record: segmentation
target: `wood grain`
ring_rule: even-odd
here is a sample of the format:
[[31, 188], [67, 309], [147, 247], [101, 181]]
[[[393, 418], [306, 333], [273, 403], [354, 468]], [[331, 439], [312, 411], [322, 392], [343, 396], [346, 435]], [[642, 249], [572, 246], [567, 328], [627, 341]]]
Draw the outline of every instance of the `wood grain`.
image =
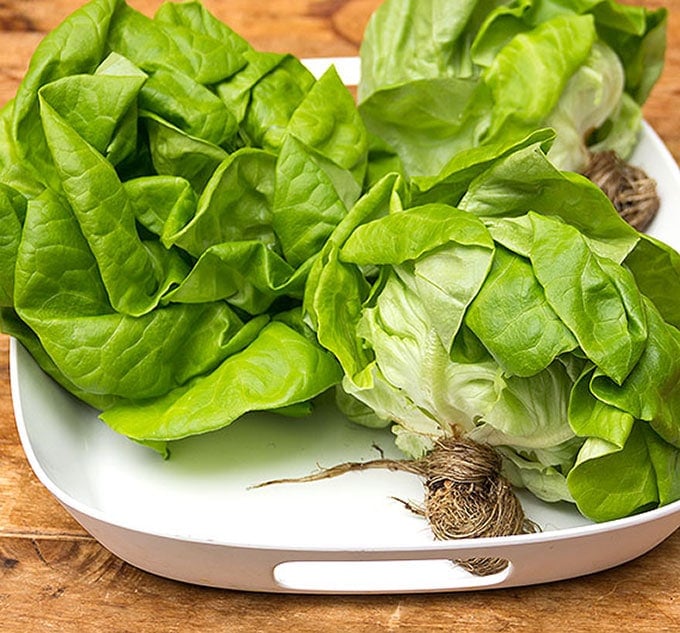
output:
[[[110, 631], [122, 632], [265, 631], [295, 632], [444, 631], [613, 631], [659, 632], [680, 630], [680, 531], [643, 557], [615, 569], [579, 579], [535, 587], [499, 591], [441, 595], [347, 596], [308, 596], [266, 595], [195, 587], [149, 575], [121, 561], [99, 545], [58, 504], [32, 473], [19, 443], [14, 422], [9, 385], [8, 338], [0, 334], [0, 630], [15, 633], [51, 631], [69, 632]], [[302, 56], [355, 55], [366, 21], [380, 0], [290, 0], [284, 3], [252, 0], [204, 0], [204, 4], [259, 49], [293, 53]], [[0, 0], [0, 106], [12, 97], [40, 38], [80, 4], [77, 0]], [[680, 0], [670, 0], [669, 48], [664, 72], [643, 112], [679, 161], [680, 157], [680, 130], [675, 113], [680, 97]], [[159, 5], [159, 1], [131, 0], [130, 4], [150, 16]], [[662, 6], [655, 0], [649, 0], [647, 6]]]
[[[286, 3], [245, 0], [231, 0], [225, 3], [218, 0], [208, 0], [202, 3], [215, 15], [248, 40], [256, 49], [277, 52], [288, 52], [300, 56], [337, 56], [356, 55], [367, 19], [378, 4], [379, 0], [290, 0]], [[21, 78], [25, 72], [30, 56], [42, 37], [82, 3], [75, 0], [26, 0], [22, 2], [0, 2], [0, 30], [3, 44], [0, 48], [0, 106], [12, 97]], [[129, 4], [150, 17], [161, 3], [157, 0], [133, 0]]]
[[[93, 541], [85, 539], [0, 538], [0, 613], [5, 623], [9, 614], [17, 627], [9, 631], [138, 631], [281, 631], [312, 632], [429, 631], [516, 631], [543, 633], [565, 628], [574, 631], [596, 630], [605, 633], [633, 630], [642, 633], [680, 630], [680, 614], [677, 603], [677, 559], [680, 552], [680, 535], [676, 535], [645, 557], [620, 568], [580, 579], [541, 586], [488, 592], [430, 595], [358, 596], [305, 596], [273, 595], [217, 590], [186, 585], [141, 572], [113, 557]], [[115, 629], [109, 628], [112, 618], [116, 622]]]

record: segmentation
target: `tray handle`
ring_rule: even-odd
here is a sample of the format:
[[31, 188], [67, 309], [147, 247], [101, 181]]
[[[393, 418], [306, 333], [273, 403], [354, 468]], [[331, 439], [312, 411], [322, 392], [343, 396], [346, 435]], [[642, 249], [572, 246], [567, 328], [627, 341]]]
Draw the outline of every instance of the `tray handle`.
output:
[[[592, 572], [599, 561], [578, 550], [575, 543], [568, 540], [556, 544], [550, 540], [542, 542], [491, 543], [486, 539], [478, 539], [483, 542], [469, 544], [456, 543], [447, 546], [427, 548], [341, 551], [326, 551], [264, 550], [245, 552], [243, 556], [244, 574], [240, 576], [239, 588], [268, 592], [354, 594], [382, 593], [445, 592], [498, 588], [545, 582]], [[509, 562], [503, 570], [486, 576], [472, 574], [453, 561], [488, 557], [505, 559]], [[231, 559], [235, 568], [240, 566], [236, 559]], [[609, 566], [603, 559], [602, 568]]]
[[453, 561], [445, 559], [423, 560], [414, 558], [413, 560], [353, 561], [290, 561], [278, 564], [272, 572], [279, 591], [294, 592], [329, 593], [374, 593], [421, 592], [467, 590], [500, 587], [511, 576], [515, 568], [512, 563], [508, 563], [504, 570], [488, 576], [475, 576], [456, 565]]

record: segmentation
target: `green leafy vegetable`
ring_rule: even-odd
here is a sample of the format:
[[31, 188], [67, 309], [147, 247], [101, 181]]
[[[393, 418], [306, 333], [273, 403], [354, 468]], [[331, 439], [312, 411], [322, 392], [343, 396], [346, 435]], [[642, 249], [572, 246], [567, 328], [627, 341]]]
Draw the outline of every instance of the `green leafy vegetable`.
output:
[[641, 121], [640, 108], [660, 74], [665, 50], [666, 11], [624, 5], [612, 0], [517, 0], [495, 3], [465, 0], [453, 6], [443, 0], [386, 0], [371, 17], [361, 48], [362, 77], [359, 87], [360, 109], [369, 129], [393, 148], [411, 176], [437, 176], [454, 156], [473, 147], [512, 142], [539, 128], [553, 127], [558, 135], [548, 155], [561, 168], [580, 172], [586, 165], [589, 150], [615, 149], [625, 159], [636, 145]]
[[[263, 328], [253, 342], [240, 352], [226, 359], [215, 371], [194, 380], [154, 400], [121, 403], [103, 412], [102, 417], [111, 427], [137, 440], [172, 440], [226, 426], [248, 411], [277, 409], [309, 400], [328, 388], [329, 382], [340, 378], [339, 369], [333, 357], [303, 335], [281, 322], [272, 322]], [[303, 372], [299, 371], [300, 367], [308, 368]]]
[[[322, 344], [335, 354], [344, 370], [340, 403], [345, 413], [360, 424], [392, 426], [398, 447], [415, 459], [424, 456], [439, 438], [459, 432], [474, 440], [495, 446], [504, 459], [506, 476], [548, 501], [574, 501], [585, 515], [600, 521], [620, 517], [680, 498], [677, 484], [680, 466], [679, 331], [675, 320], [678, 299], [666, 297], [660, 290], [664, 282], [675, 284], [677, 255], [672, 249], [635, 232], [620, 218], [602, 192], [585, 178], [554, 169], [538, 142], [491, 157], [471, 175], [465, 164], [430, 185], [446, 199], [459, 200], [458, 207], [443, 203], [413, 204], [422, 195], [416, 182], [388, 176], [372, 187], [333, 232], [308, 278], [304, 303]], [[663, 264], [655, 268], [643, 266], [642, 257], [651, 253]]]
[[[2, 111], [0, 142], [0, 303], [2, 328], [23, 342], [43, 368], [76, 396], [104, 411], [102, 417], [120, 432], [149, 445], [215, 429], [254, 409], [306, 412], [310, 400], [340, 380], [338, 365], [297, 317], [306, 278], [328, 236], [360, 195], [368, 160], [368, 137], [352, 98], [332, 68], [317, 81], [297, 58], [257, 51], [197, 2], [163, 4], [151, 19], [120, 0], [94, 0], [71, 15], [39, 45], [15, 98]], [[216, 401], [210, 392], [203, 415], [180, 405], [215, 389], [224, 395]], [[147, 418], [146, 410], [166, 407], [177, 401], [164, 416]]]

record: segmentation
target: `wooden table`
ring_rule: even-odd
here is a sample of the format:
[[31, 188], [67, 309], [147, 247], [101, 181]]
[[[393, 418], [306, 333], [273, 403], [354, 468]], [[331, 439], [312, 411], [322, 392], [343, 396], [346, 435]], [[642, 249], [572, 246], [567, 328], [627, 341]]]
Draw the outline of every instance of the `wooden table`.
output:
[[[310, 631], [525, 631], [580, 630], [653, 632], [680, 630], [680, 531], [643, 557], [618, 568], [579, 579], [535, 587], [487, 592], [442, 595], [332, 596], [262, 595], [189, 586], [143, 573], [113, 556], [92, 539], [61, 507], [36, 479], [25, 460], [15, 429], [9, 386], [8, 338], [0, 334], [0, 630], [15, 633], [34, 631], [127, 631], [132, 632], [251, 631], [305, 632]], [[259, 49], [291, 52], [300, 56], [355, 55], [366, 22], [379, 0], [290, 0], [281, 3], [264, 0], [204, 0], [206, 6]], [[0, 106], [14, 94], [32, 53], [42, 36], [82, 2], [78, 0], [9, 0], [0, 4]], [[645, 114], [676, 157], [680, 160], [680, 126], [676, 115], [680, 100], [680, 0], [667, 0], [670, 11], [669, 47], [665, 71], [645, 108]], [[131, 0], [130, 4], [151, 15], [160, 2], [149, 0]]]

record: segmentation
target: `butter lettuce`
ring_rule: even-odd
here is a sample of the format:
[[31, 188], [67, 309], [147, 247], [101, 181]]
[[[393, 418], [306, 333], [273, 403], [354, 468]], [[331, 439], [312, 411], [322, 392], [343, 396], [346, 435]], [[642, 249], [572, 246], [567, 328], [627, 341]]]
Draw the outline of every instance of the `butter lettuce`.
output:
[[[157, 448], [165, 441], [222, 427], [249, 410], [306, 411], [308, 401], [340, 380], [337, 362], [316, 343], [313, 333], [297, 319], [306, 277], [326, 238], [359, 198], [368, 164], [368, 136], [351, 95], [332, 68], [317, 80], [295, 57], [257, 51], [198, 3], [164, 3], [151, 19], [120, 0], [94, 0], [73, 13], [38, 46], [14, 100], [2, 109], [0, 141], [0, 327], [23, 342], [42, 367], [74, 395], [98, 408], [117, 431]], [[192, 398], [218, 388], [224, 396], [206, 398], [201, 416], [177, 405], [162, 416], [140, 419], [149, 407], [163, 407], [180, 396]], [[276, 373], [276, 382], [263, 379], [266, 372]]]
[[611, 0], [510, 0], [489, 3], [476, 0], [464, 0], [453, 5], [443, 0], [386, 0], [369, 20], [361, 48], [362, 75], [359, 90], [360, 109], [370, 131], [392, 147], [411, 176], [437, 176], [455, 155], [472, 147], [509, 142], [548, 125], [556, 130], [558, 136], [548, 155], [561, 168], [578, 172], [585, 167], [588, 149], [615, 149], [625, 159], [636, 145], [641, 122], [640, 108], [660, 74], [665, 53], [666, 10], [628, 6]]
[[[421, 202], [418, 184], [394, 174], [376, 182], [333, 232], [307, 279], [304, 307], [321, 343], [335, 354], [345, 371], [338, 402], [345, 414], [362, 425], [392, 427], [397, 445], [410, 457], [421, 458], [440, 437], [456, 432], [498, 448], [507, 478], [545, 500], [574, 502], [582, 513], [595, 520], [610, 520], [680, 499], [680, 397], [680, 333], [677, 313], [680, 295], [660, 292], [664, 280], [673, 285], [677, 276], [677, 252], [633, 230], [621, 219], [603, 193], [585, 178], [555, 169], [537, 141], [499, 154], [474, 171], [448, 172], [431, 190], [465, 189], [457, 204]], [[642, 266], [645, 253], [665, 265]]]

